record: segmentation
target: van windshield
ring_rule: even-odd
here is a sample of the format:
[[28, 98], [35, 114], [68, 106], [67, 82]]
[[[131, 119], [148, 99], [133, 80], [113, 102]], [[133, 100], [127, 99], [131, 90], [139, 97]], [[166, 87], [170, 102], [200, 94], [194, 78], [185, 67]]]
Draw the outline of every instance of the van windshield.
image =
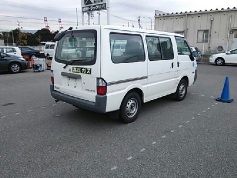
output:
[[90, 65], [95, 63], [96, 57], [96, 31], [94, 30], [78, 30], [76, 31], [71, 31], [67, 32], [63, 38], [59, 40], [57, 45], [55, 59], [58, 62], [62, 63], [66, 63], [73, 60], [77, 60], [72, 64], [77, 65]]

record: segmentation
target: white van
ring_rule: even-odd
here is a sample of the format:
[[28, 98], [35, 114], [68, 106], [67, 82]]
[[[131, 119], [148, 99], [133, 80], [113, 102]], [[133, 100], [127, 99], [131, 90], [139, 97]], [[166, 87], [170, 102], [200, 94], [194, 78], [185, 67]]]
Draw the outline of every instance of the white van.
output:
[[[56, 42], [56, 51], [52, 61], [51, 74], [51, 79], [52, 83], [50, 88], [52, 97], [57, 101], [63, 101], [78, 107], [97, 112], [103, 113], [115, 111], [119, 111], [120, 118], [123, 122], [128, 123], [132, 122], [137, 118], [141, 108], [141, 104], [173, 93], [175, 97], [179, 101], [185, 98], [187, 91], [187, 87], [192, 85], [195, 81], [197, 76], [197, 65], [193, 55], [185, 39], [179, 34], [131, 28], [110, 26], [83, 26], [76, 27], [60, 33], [55, 37]], [[125, 49], [119, 47], [120, 51], [114, 53], [116, 44], [125, 44]], [[88, 46], [93, 47], [93, 55], [88, 55]], [[189, 52], [182, 53], [182, 49], [188, 48]]]
[[46, 42], [44, 46], [44, 53], [46, 57], [51, 58], [53, 57], [55, 49], [55, 43], [53, 42]]

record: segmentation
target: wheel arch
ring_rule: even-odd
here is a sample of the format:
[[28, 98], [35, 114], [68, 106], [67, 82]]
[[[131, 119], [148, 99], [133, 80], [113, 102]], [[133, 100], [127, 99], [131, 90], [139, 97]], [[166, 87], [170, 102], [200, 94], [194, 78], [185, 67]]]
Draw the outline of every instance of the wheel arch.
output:
[[187, 83], [187, 86], [189, 86], [189, 80], [187, 76], [183, 76], [180, 81], [184, 79]]

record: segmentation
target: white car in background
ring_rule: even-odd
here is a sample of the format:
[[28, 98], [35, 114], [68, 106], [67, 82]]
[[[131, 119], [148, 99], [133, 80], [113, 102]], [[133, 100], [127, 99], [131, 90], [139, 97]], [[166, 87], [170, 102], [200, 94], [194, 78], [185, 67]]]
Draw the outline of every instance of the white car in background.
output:
[[44, 48], [44, 53], [46, 57], [51, 58], [53, 57], [55, 48], [55, 43], [53, 42], [46, 42]]
[[209, 63], [215, 64], [221, 66], [219, 65], [232, 64], [237, 64], [237, 48], [226, 52], [227, 53], [221, 53], [215, 54], [210, 56], [209, 61]]
[[3, 53], [4, 53], [20, 57], [22, 57], [20, 48], [19, 47], [11, 46], [0, 46], [0, 52]]

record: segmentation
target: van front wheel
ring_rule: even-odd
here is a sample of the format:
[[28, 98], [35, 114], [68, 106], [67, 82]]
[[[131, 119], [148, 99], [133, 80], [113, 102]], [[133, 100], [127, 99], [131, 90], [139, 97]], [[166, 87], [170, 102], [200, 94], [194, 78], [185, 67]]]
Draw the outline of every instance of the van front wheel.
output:
[[134, 92], [130, 92], [132, 93], [128, 93], [123, 100], [123, 101], [120, 108], [120, 120], [125, 123], [130, 123], [136, 120], [140, 112], [141, 106], [141, 100], [140, 96], [136, 93]]
[[177, 101], [181, 101], [182, 100], [186, 97], [187, 91], [187, 81], [184, 79], [182, 79], [179, 83], [175, 94], [175, 98]]

